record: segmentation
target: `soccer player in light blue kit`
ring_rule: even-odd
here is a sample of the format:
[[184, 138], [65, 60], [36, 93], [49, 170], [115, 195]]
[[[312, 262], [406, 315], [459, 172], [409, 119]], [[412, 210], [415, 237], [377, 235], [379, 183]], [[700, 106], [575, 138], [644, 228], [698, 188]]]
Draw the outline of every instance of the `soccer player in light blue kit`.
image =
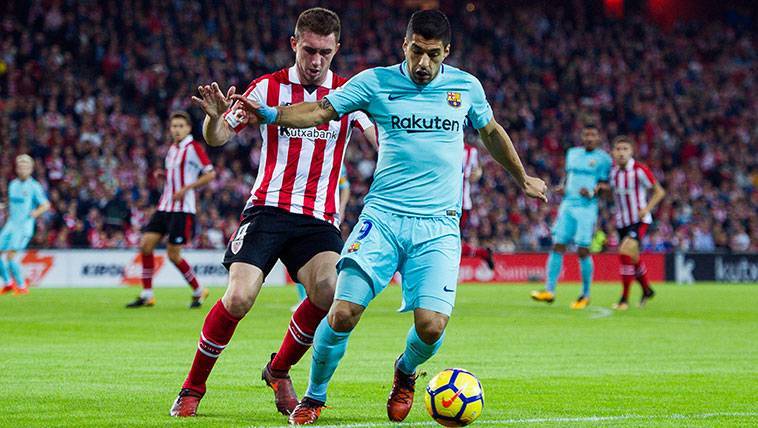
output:
[[[34, 161], [29, 155], [23, 154], [16, 157], [16, 170], [17, 178], [11, 181], [8, 187], [8, 217], [6, 223], [0, 231], [0, 277], [3, 281], [4, 287], [0, 291], [0, 295], [12, 292], [17, 295], [28, 293], [27, 285], [23, 275], [20, 263], [15, 259], [16, 252], [24, 250], [33, 236], [36, 218], [49, 209], [50, 205], [42, 187], [35, 179], [31, 177]], [[8, 271], [9, 270], [16, 282], [11, 281]], [[3, 255], [7, 253], [7, 268]]]
[[567, 151], [565, 165], [566, 175], [565, 184], [562, 188], [564, 195], [552, 232], [553, 236], [553, 248], [549, 255], [546, 267], [546, 290], [536, 290], [531, 293], [534, 300], [552, 303], [555, 298], [555, 288], [562, 268], [563, 256], [567, 245], [573, 242], [577, 246], [582, 282], [582, 294], [570, 306], [574, 309], [583, 309], [588, 306], [590, 299], [590, 289], [593, 271], [593, 263], [589, 250], [598, 214], [598, 192], [609, 190], [609, 177], [612, 164], [612, 159], [608, 153], [598, 148], [600, 141], [600, 133], [594, 124], [587, 122], [581, 132], [582, 147], [573, 147]]
[[244, 105], [250, 119], [295, 128], [311, 127], [361, 109], [371, 115], [377, 127], [379, 151], [377, 167], [359, 222], [346, 242], [338, 267], [339, 273], [334, 303], [315, 333], [309, 386], [304, 398], [289, 417], [290, 424], [310, 424], [316, 421], [326, 400], [327, 385], [346, 349], [348, 337], [371, 300], [385, 288], [397, 270], [402, 274], [402, 311], [414, 311], [414, 324], [408, 332], [405, 350], [396, 361], [394, 383], [386, 406], [390, 421], [403, 421], [412, 407], [417, 367], [435, 354], [442, 343], [444, 330], [454, 305], [461, 250], [459, 223], [461, 208], [463, 129], [467, 122], [476, 128], [492, 156], [511, 173], [522, 190], [529, 196], [545, 200], [546, 184], [540, 179], [527, 175], [508, 135], [494, 119], [480, 82], [472, 74], [441, 64], [450, 52], [450, 28], [448, 20], [441, 11], [428, 10], [414, 13], [409, 22], [403, 46], [406, 59], [402, 64], [370, 69], [355, 76], [340, 89], [317, 103], [303, 103], [275, 108], [258, 105], [243, 97], [233, 97]]

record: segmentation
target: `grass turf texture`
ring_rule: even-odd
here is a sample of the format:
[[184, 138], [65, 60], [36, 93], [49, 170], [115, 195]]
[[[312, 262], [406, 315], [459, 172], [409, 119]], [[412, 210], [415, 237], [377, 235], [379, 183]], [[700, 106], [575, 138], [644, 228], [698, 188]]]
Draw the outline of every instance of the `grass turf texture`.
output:
[[[485, 392], [485, 409], [477, 424], [491, 426], [532, 425], [555, 426], [758, 426], [758, 310], [758, 286], [708, 284], [693, 286], [658, 286], [658, 294], [646, 309], [617, 313], [606, 309], [618, 298], [619, 286], [595, 286], [592, 304], [586, 311], [572, 311], [567, 306], [578, 293], [578, 287], [561, 285], [554, 305], [529, 301], [530, 286], [462, 286], [442, 351], [421, 368], [430, 375], [419, 381], [419, 393], [432, 374], [448, 367], [464, 367], [479, 376]], [[176, 420], [166, 416], [192, 361], [201, 324], [207, 310], [223, 291], [215, 288], [203, 309], [188, 311], [188, 289], [157, 289], [157, 307], [129, 310], [122, 308], [136, 293], [125, 289], [38, 289], [23, 297], [0, 296], [0, 327], [4, 348], [0, 358], [3, 375], [0, 379], [0, 426], [280, 426], [287, 421], [274, 410], [272, 393], [260, 380], [260, 370], [277, 347], [288, 322], [296, 291], [292, 287], [264, 289], [254, 309], [242, 323], [213, 371], [197, 419]], [[390, 287], [372, 304], [354, 334], [330, 387], [329, 408], [323, 412], [320, 425], [388, 426], [385, 409], [394, 359], [402, 350], [411, 315], [394, 313], [399, 304], [399, 287]], [[291, 372], [299, 394], [306, 388], [311, 353]], [[420, 392], [408, 420], [413, 425], [431, 425]]]

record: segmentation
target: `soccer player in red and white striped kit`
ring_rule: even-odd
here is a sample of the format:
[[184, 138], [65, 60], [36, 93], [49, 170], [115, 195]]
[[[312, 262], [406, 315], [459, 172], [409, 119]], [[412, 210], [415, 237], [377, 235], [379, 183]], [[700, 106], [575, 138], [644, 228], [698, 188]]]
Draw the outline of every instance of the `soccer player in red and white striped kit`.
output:
[[172, 142], [165, 159], [165, 171], [160, 171], [158, 175], [165, 175], [165, 183], [157, 209], [144, 229], [140, 246], [142, 265], [142, 281], [143, 289], [137, 299], [127, 305], [127, 309], [155, 305], [155, 299], [152, 288], [152, 282], [154, 271], [154, 249], [164, 236], [168, 235], [167, 250], [168, 258], [180, 271], [193, 290], [190, 308], [199, 308], [208, 294], [208, 290], [200, 286], [191, 267], [181, 255], [181, 248], [193, 238], [195, 229], [196, 195], [194, 190], [207, 184], [215, 178], [215, 171], [201, 143], [195, 140], [191, 134], [191, 118], [187, 112], [179, 111], [170, 114], [170, 131]]
[[[287, 416], [299, 402], [288, 373], [292, 365], [298, 362], [312, 344], [314, 332], [332, 304], [337, 275], [336, 266], [343, 244], [339, 229], [339, 195], [338, 184], [343, 157], [353, 128], [358, 128], [371, 143], [376, 144], [374, 126], [363, 112], [354, 112], [331, 122], [308, 129], [289, 129], [275, 125], [266, 125], [259, 127], [263, 142], [259, 170], [237, 230], [230, 241], [223, 262], [229, 271], [227, 291], [210, 311], [205, 319], [192, 367], [170, 412], [172, 416], [194, 416], [206, 389], [206, 381], [217, 359], [230, 340], [238, 323], [252, 307], [264, 280], [278, 259], [282, 260], [292, 278], [304, 285], [308, 296], [294, 312], [280, 348], [263, 369], [262, 378], [274, 391], [277, 410]], [[347, 81], [330, 70], [330, 64], [339, 47], [340, 23], [336, 13], [322, 8], [311, 8], [299, 15], [290, 43], [295, 55], [295, 65], [253, 80], [244, 95], [258, 103], [273, 106], [320, 100]], [[245, 111], [230, 103], [233, 87], [224, 95], [215, 82], [211, 85], [198, 87], [201, 97], [192, 99], [205, 110], [204, 135], [211, 146], [222, 145], [245, 127], [247, 122]]]
[[[471, 196], [471, 185], [479, 180], [482, 174], [482, 169], [479, 162], [478, 153], [478, 149], [473, 145], [468, 142], [464, 142], [463, 172], [462, 203], [462, 214], [460, 220], [460, 227], [462, 235], [464, 230], [467, 226], [473, 204]], [[490, 270], [494, 269], [494, 262], [493, 253], [490, 248], [486, 248], [474, 246], [462, 239], [462, 256], [473, 256], [481, 259], [486, 262]]]
[[[619, 136], [614, 139], [612, 150], [614, 162], [610, 177], [610, 183], [615, 200], [617, 229], [620, 241], [619, 252], [623, 290], [619, 302], [613, 305], [614, 309], [623, 310], [628, 309], [629, 290], [634, 279], [638, 280], [643, 290], [639, 306], [643, 308], [647, 301], [655, 295], [647, 277], [647, 270], [644, 263], [639, 260], [640, 244], [652, 222], [652, 212], [667, 194], [648, 167], [634, 159], [634, 141], [629, 136]], [[649, 202], [646, 195], [651, 188], [653, 192]]]

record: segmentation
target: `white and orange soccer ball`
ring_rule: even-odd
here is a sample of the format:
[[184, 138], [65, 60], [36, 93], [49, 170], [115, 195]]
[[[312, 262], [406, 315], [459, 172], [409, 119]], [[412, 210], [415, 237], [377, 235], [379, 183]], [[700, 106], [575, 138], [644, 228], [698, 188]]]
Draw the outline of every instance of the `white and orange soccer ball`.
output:
[[451, 427], [461, 427], [471, 424], [481, 415], [484, 404], [483, 390], [477, 377], [468, 371], [460, 368], [450, 368], [439, 373], [431, 379], [426, 388], [425, 399], [425, 404], [428, 412], [435, 421], [444, 426]]

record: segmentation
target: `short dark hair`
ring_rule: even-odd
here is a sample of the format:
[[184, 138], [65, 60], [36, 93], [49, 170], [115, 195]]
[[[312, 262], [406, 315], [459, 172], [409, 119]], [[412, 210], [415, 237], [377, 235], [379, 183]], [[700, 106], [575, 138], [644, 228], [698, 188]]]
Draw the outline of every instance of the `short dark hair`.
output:
[[188, 112], [182, 110], [178, 110], [171, 113], [169, 117], [169, 121], [170, 121], [176, 118], [180, 118], [185, 120], [190, 127], [192, 126], [191, 116], [190, 116]]
[[413, 13], [408, 24], [406, 34], [406, 39], [410, 40], [413, 34], [417, 34], [425, 39], [432, 39], [441, 40], [444, 46], [449, 45], [451, 38], [451, 29], [449, 21], [445, 14], [439, 10], [421, 10]]
[[338, 42], [340, 38], [341, 27], [340, 20], [337, 14], [331, 10], [319, 7], [315, 7], [306, 10], [301, 13], [296, 21], [295, 30], [295, 37], [299, 37], [302, 32], [308, 31], [321, 36], [327, 36], [334, 33]]
[[635, 143], [632, 137], [627, 135], [620, 135], [616, 137], [615, 137], [612, 143], [612, 147], [615, 147], [617, 144], [624, 143], [631, 145], [633, 149], [635, 145]]
[[582, 128], [585, 129], [594, 129], [598, 131], [599, 131], [599, 128], [596, 122], [596, 121], [591, 118], [584, 118], [583, 120], [583, 124]]

